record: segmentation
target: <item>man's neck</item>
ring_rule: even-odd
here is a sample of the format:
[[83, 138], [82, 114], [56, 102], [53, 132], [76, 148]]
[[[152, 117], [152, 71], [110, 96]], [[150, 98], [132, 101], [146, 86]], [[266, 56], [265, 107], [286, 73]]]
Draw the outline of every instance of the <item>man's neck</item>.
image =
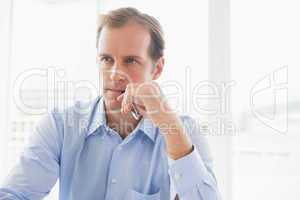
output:
[[112, 111], [107, 108], [105, 109], [107, 125], [114, 130], [119, 133], [122, 138], [123, 139], [131, 133], [135, 128], [138, 124], [140, 120], [141, 119], [137, 120], [132, 117], [130, 113], [126, 114], [127, 115], [122, 114], [119, 110], [116, 110]]

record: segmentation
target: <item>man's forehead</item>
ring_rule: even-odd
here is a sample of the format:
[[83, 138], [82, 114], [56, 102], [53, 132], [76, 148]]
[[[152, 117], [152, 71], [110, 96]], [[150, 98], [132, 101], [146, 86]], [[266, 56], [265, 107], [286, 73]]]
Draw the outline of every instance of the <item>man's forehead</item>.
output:
[[129, 24], [119, 28], [104, 27], [100, 35], [99, 41], [99, 45], [98, 47], [99, 53], [125, 53], [131, 55], [143, 56], [141, 54], [147, 53], [151, 40], [150, 35], [146, 28], [142, 27], [141, 25], [133, 24]]

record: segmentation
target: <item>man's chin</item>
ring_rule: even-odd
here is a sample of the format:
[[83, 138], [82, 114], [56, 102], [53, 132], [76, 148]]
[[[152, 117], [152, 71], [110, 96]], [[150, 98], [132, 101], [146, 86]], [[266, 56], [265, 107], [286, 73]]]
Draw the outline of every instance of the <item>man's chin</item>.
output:
[[105, 99], [105, 102], [106, 110], [110, 110], [115, 112], [120, 111], [121, 107], [121, 102], [117, 101], [118, 100], [109, 99]]

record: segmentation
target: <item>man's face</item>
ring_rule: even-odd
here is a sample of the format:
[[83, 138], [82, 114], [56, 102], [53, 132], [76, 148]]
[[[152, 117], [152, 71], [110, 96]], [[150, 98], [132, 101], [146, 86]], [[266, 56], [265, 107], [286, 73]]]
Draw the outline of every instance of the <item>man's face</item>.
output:
[[139, 24], [132, 22], [127, 23], [124, 27], [116, 28], [105, 27], [102, 31], [99, 39], [98, 54], [98, 59], [100, 70], [100, 81], [102, 85], [101, 89], [105, 100], [106, 107], [111, 110], [120, 109], [122, 103], [115, 100], [125, 91], [127, 83], [141, 83], [154, 78], [154, 64], [149, 56], [148, 51], [151, 40], [148, 30]]

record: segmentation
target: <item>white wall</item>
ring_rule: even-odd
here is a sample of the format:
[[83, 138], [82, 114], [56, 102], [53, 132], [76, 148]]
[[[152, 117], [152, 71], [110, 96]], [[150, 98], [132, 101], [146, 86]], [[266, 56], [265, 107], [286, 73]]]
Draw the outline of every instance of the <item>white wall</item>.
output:
[[8, 117], [9, 110], [8, 103], [8, 87], [7, 83], [9, 82], [9, 65], [10, 47], [9, 49], [10, 41], [10, 29], [11, 5], [12, 1], [8, 0], [0, 1], [0, 59], [0, 108], [1, 112], [0, 113], [0, 131], [1, 129], [0, 138], [0, 162], [1, 160], [0, 169], [0, 182], [2, 181], [7, 171], [6, 164], [7, 156], [7, 140], [9, 132], [8, 127], [8, 122], [9, 124]]

